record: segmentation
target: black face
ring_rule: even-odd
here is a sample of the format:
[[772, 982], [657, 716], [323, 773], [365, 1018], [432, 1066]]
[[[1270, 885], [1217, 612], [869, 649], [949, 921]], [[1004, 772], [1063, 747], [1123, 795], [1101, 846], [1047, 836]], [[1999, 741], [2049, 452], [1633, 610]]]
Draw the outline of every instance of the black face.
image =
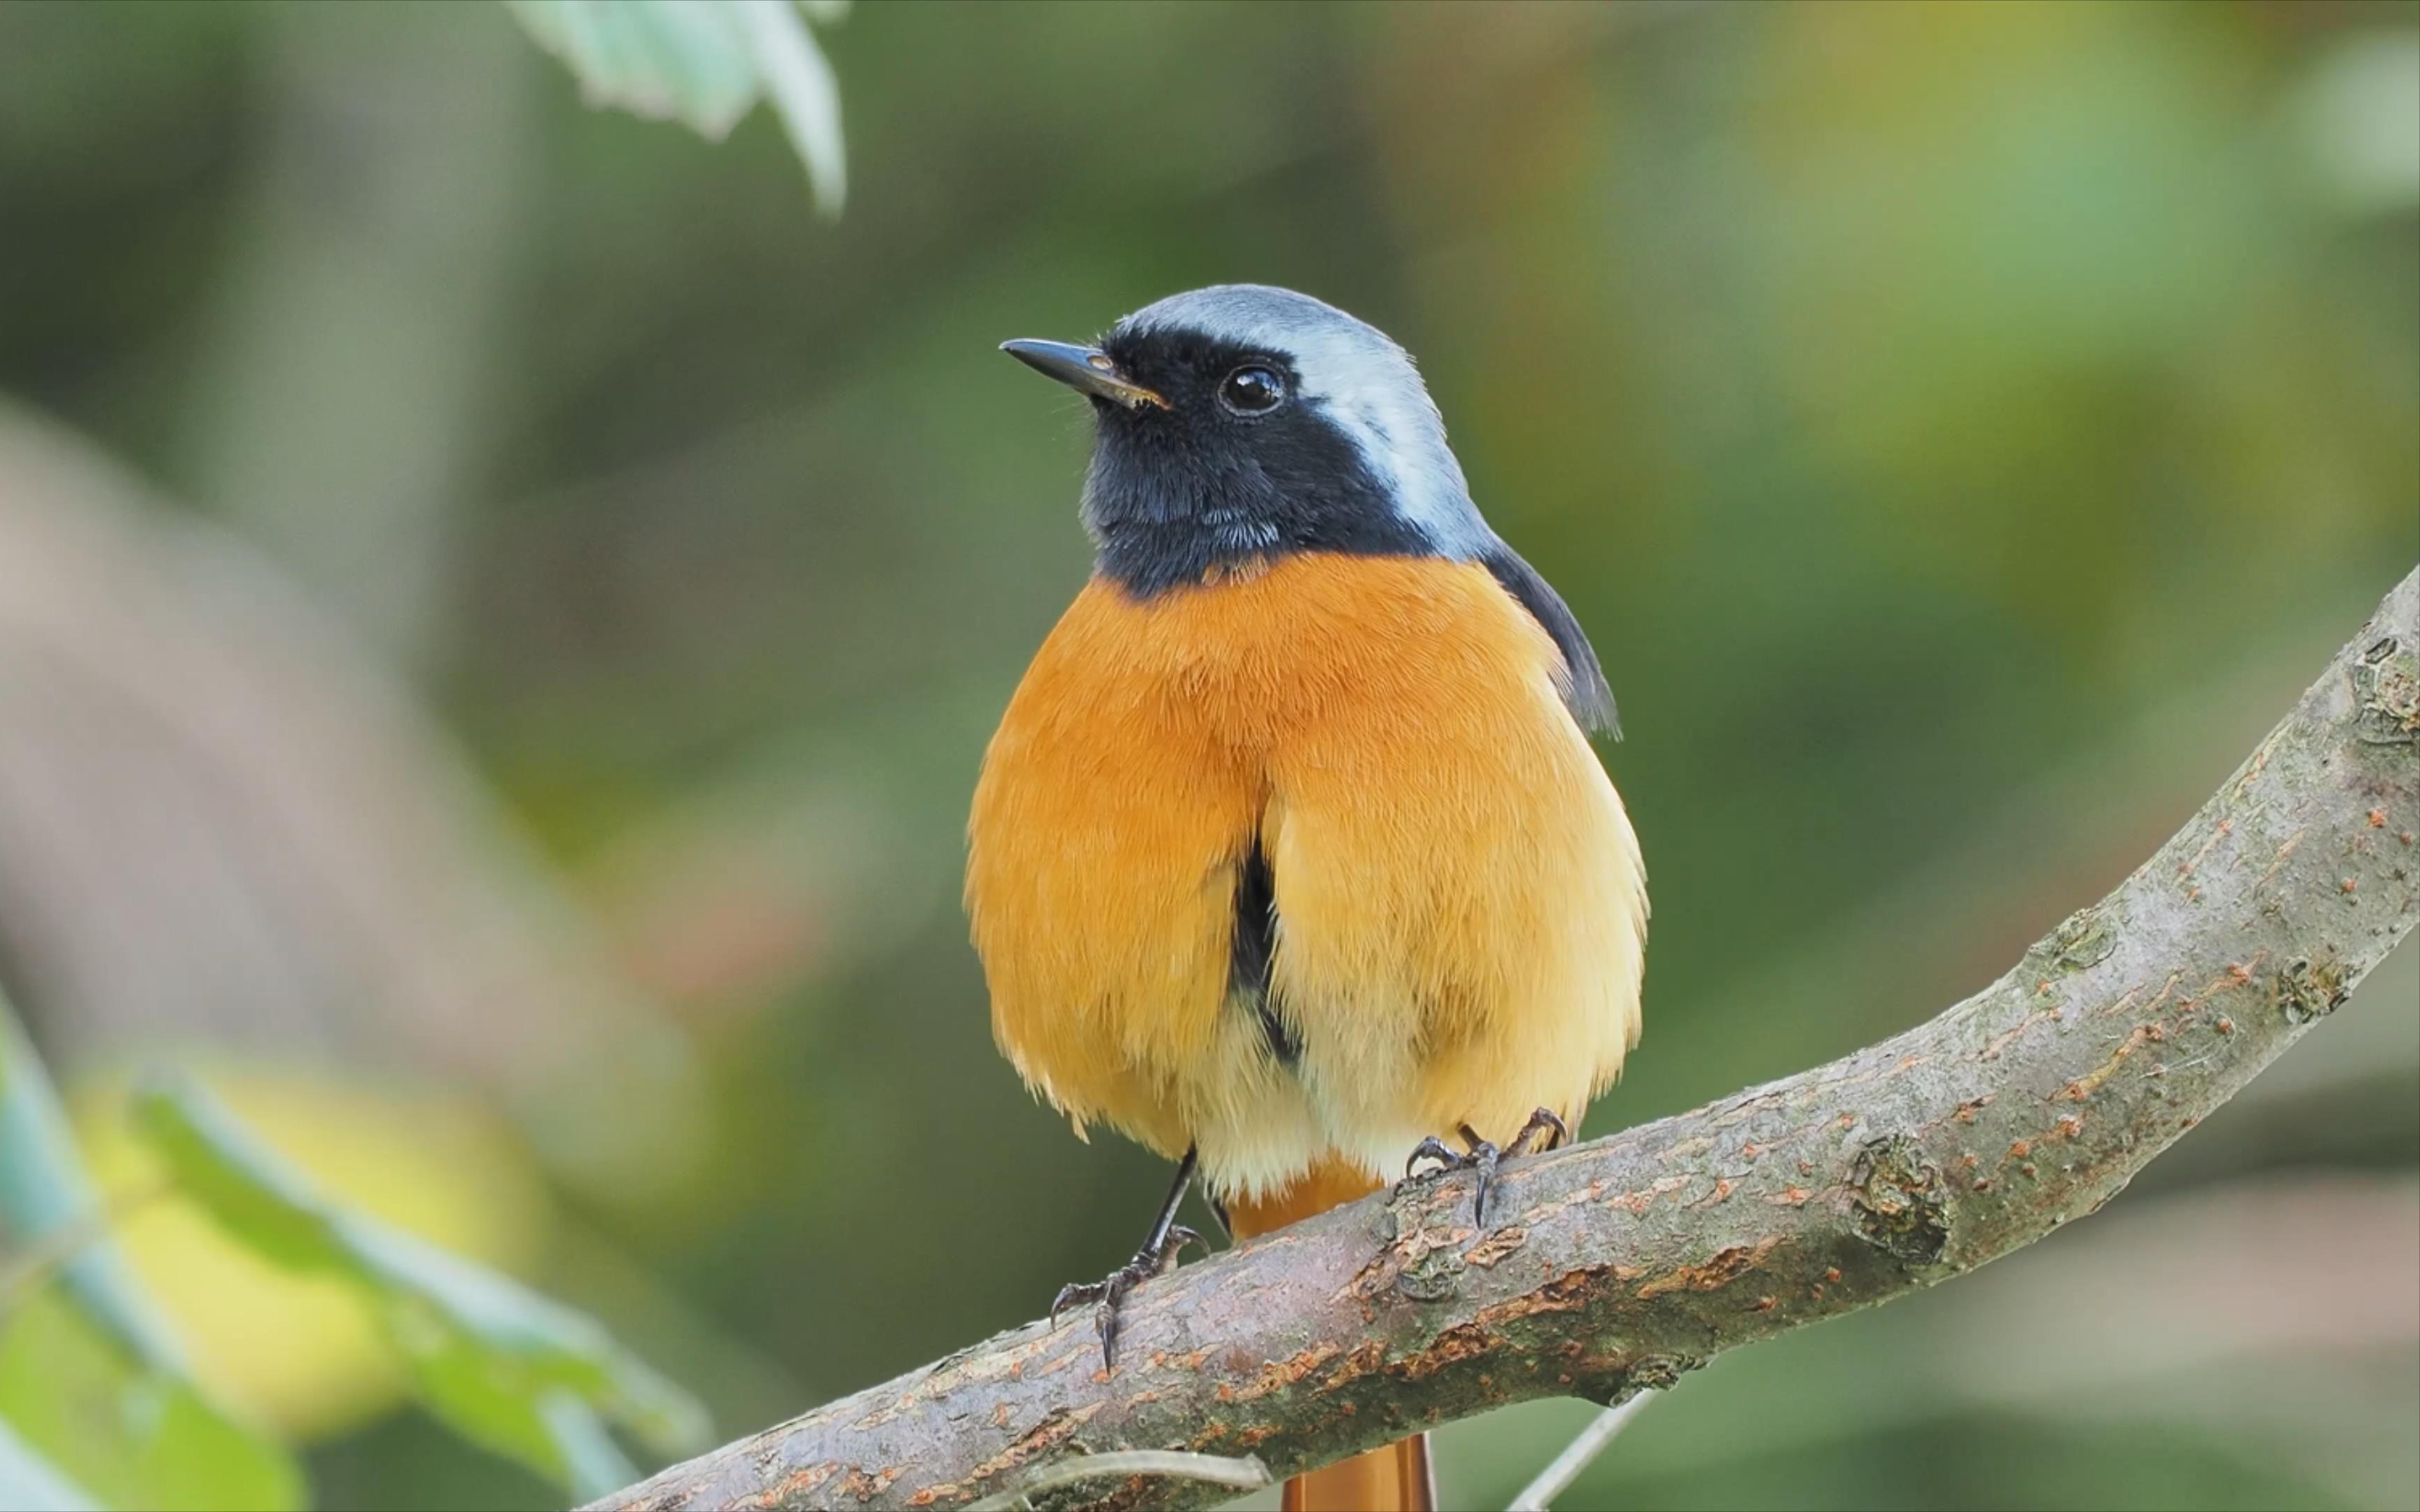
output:
[[1094, 400], [1098, 439], [1086, 494], [1086, 519], [1098, 543], [1101, 570], [1140, 597], [1202, 581], [1215, 570], [1302, 549], [1373, 554], [1427, 554], [1432, 547], [1416, 528], [1400, 519], [1354, 443], [1329, 422], [1320, 402], [1301, 393], [1300, 375], [1287, 358], [1187, 332], [1157, 329], [1143, 334], [1114, 332], [1101, 347], [1125, 378], [1162, 396], [1168, 408]]

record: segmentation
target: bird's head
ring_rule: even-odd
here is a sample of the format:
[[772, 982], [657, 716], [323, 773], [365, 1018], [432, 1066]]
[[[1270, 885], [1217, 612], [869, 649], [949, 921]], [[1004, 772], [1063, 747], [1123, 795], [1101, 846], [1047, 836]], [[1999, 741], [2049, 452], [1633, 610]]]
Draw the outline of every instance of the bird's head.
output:
[[1480, 559], [1497, 543], [1473, 503], [1436, 409], [1406, 352], [1376, 329], [1315, 299], [1281, 288], [1235, 284], [1168, 297], [1123, 319], [1095, 346], [1012, 340], [1002, 349], [1092, 398], [1097, 440], [1084, 497], [1084, 519], [1098, 547], [1101, 570], [1140, 596], [1206, 579], [1227, 569], [1300, 550]]

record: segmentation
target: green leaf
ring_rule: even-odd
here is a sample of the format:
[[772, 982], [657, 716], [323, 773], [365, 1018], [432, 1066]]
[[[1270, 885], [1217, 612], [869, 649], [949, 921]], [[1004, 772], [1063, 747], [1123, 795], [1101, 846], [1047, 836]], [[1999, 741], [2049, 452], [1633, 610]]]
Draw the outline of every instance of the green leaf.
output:
[[[11, 1288], [24, 1294], [0, 1319], [0, 1419], [16, 1440], [106, 1505], [292, 1509], [305, 1501], [302, 1473], [283, 1448], [223, 1411], [189, 1379], [180, 1343], [166, 1319], [134, 1281], [116, 1247], [102, 1236], [78, 1246], [61, 1261], [50, 1282]], [[55, 1093], [5, 998], [0, 998], [0, 1236], [15, 1253], [37, 1251], [41, 1240], [92, 1222], [100, 1202], [78, 1156]]]
[[537, 1295], [518, 1283], [366, 1216], [338, 1209], [315, 1192], [305, 1179], [197, 1088], [182, 1084], [149, 1088], [136, 1097], [137, 1126], [163, 1158], [180, 1185], [231, 1232], [274, 1263], [298, 1272], [334, 1274], [365, 1289], [428, 1409], [467, 1438], [527, 1464], [585, 1500], [636, 1478], [606, 1432], [603, 1419], [620, 1422], [666, 1455], [692, 1451], [707, 1442], [707, 1423], [696, 1401], [620, 1348], [594, 1319]]
[[0, 1422], [0, 1508], [9, 1512], [93, 1512], [96, 1503], [10, 1430], [5, 1422]]
[[0, 1418], [103, 1504], [127, 1508], [292, 1509], [307, 1501], [301, 1473], [285, 1451], [222, 1412], [186, 1380], [138, 1365], [59, 1287], [34, 1295], [11, 1315], [0, 1335]]
[[[78, 1156], [67, 1119], [42, 1068], [6, 998], [0, 995], [0, 1239], [23, 1247], [56, 1230], [87, 1222], [101, 1204]], [[87, 1244], [61, 1265], [61, 1279], [94, 1320], [131, 1355], [156, 1369], [182, 1374], [183, 1351], [167, 1320], [138, 1285], [114, 1244]]]
[[846, 9], [838, 0], [507, 0], [510, 9], [540, 45], [562, 58], [582, 83], [583, 96], [592, 105], [617, 107], [646, 118], [679, 120], [710, 140], [721, 140], [760, 98], [770, 99], [809, 175], [818, 207], [836, 215], [845, 195], [845, 164], [836, 78], [806, 23], [830, 23]]
[[845, 196], [845, 172], [837, 79], [798, 10], [776, 0], [733, 0], [748, 23], [762, 86], [782, 119], [784, 130], [807, 169], [821, 209], [836, 216]]

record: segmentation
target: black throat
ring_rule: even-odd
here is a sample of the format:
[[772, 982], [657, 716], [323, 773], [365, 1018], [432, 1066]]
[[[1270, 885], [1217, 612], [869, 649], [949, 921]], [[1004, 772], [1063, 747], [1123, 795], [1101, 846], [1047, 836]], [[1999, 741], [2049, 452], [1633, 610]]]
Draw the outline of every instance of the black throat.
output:
[[1244, 419], [1218, 407], [1216, 386], [1239, 362], [1267, 358], [1191, 333], [1169, 332], [1108, 347], [1123, 370], [1168, 398], [1171, 407], [1133, 409], [1096, 399], [1097, 440], [1085, 492], [1084, 517], [1096, 544], [1098, 571], [1140, 598], [1202, 582], [1232, 569], [1303, 550], [1371, 555], [1435, 555], [1435, 546], [1418, 527], [1403, 519], [1353, 441], [1329, 420], [1319, 401], [1299, 395], [1299, 374], [1284, 372], [1297, 395], [1275, 413]]

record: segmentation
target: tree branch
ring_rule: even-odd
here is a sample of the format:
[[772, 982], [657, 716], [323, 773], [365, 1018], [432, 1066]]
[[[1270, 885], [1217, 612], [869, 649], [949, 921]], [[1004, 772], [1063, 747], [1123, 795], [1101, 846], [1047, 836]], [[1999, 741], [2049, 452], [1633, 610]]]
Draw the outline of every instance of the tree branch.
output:
[[[1088, 1319], [1029, 1325], [679, 1466], [595, 1505], [638, 1512], [712, 1507], [962, 1507], [1063, 1457], [1139, 1447], [1258, 1457], [1282, 1476], [1486, 1408], [1553, 1395], [1611, 1402], [1672, 1381], [1723, 1350], [1900, 1296], [1978, 1267], [2101, 1207], [2143, 1166], [2335, 1007], [2420, 916], [2420, 571], [2415, 571], [2188, 825], [2103, 901], [2069, 918], [2000, 980], [1919, 1026], [1839, 1060], [1682, 1115], [1510, 1166], [1499, 1189], [1500, 1228], [1473, 1231], [1466, 1180], [1420, 1183], [1317, 1217], [1146, 1286], [1128, 1303], [1118, 1370], [1104, 1374]], [[1228, 1494], [1194, 1482], [1140, 1477], [1062, 1494], [1122, 1508], [1197, 1507]]]

